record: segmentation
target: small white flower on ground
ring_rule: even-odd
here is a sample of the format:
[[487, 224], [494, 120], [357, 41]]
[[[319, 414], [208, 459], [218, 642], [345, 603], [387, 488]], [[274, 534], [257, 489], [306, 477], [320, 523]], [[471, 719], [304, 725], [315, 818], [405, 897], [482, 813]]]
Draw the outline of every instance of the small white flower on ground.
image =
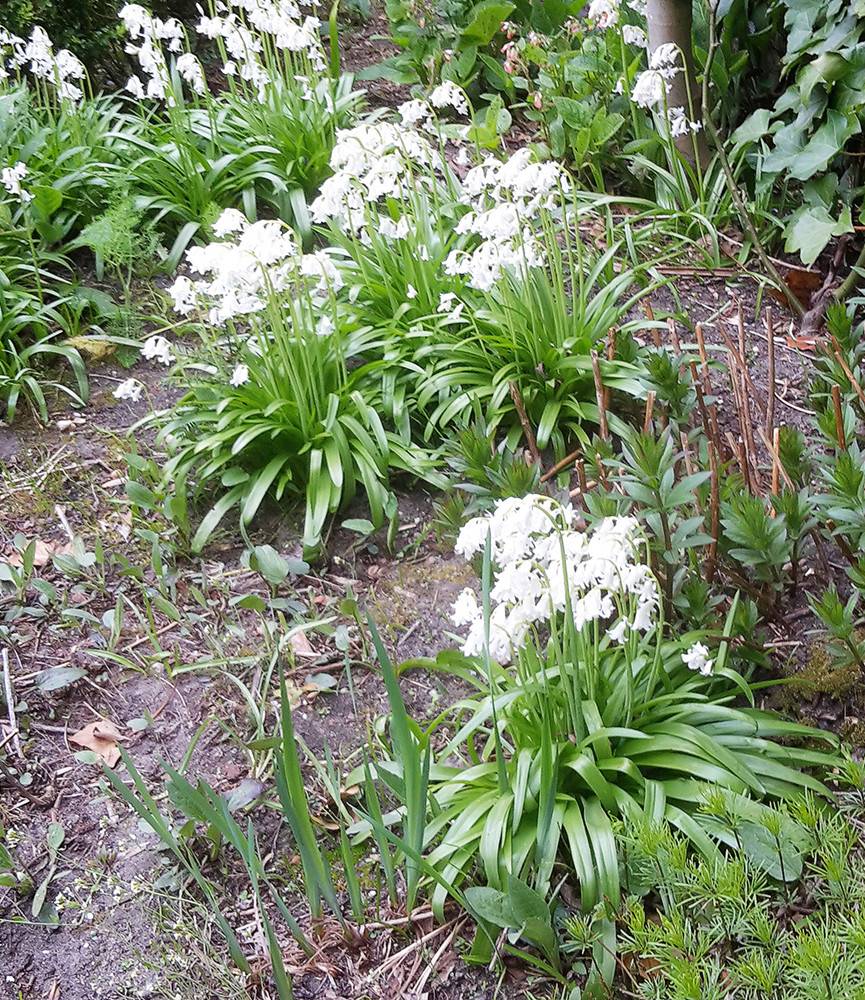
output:
[[412, 300], [417, 297], [417, 290], [410, 282], [407, 286], [406, 295], [407, 299]]
[[134, 378], [129, 378], [118, 385], [113, 394], [118, 400], [124, 400], [134, 402], [139, 400], [144, 388], [143, 384]]
[[192, 280], [185, 276], [179, 276], [168, 290], [168, 294], [172, 298], [174, 310], [183, 315], [188, 315], [196, 308], [196, 295], [195, 284]]
[[139, 99], [143, 99], [145, 96], [145, 89], [143, 84], [139, 77], [135, 76], [130, 76], [125, 86], [125, 89], [134, 96]]
[[379, 231], [380, 235], [393, 239], [403, 239], [408, 235], [409, 229], [409, 221], [407, 217], [403, 215], [395, 222], [388, 217], [384, 217], [379, 220]]
[[467, 114], [469, 110], [468, 102], [464, 91], [452, 81], [444, 81], [431, 92], [429, 99], [431, 104], [436, 108], [451, 107], [459, 113]]
[[236, 388], [248, 383], [250, 377], [249, 372], [249, 367], [243, 363], [236, 365], [230, 379], [230, 385]]
[[333, 333], [335, 328], [334, 322], [330, 316], [325, 315], [320, 318], [316, 327], [316, 334], [320, 337], [326, 337]]
[[194, 92], [200, 95], [205, 93], [206, 89], [206, 83], [204, 73], [201, 65], [196, 56], [191, 53], [186, 52], [179, 56], [176, 63], [176, 68], [182, 79], [190, 85]]
[[697, 671], [702, 675], [707, 676], [711, 674], [713, 669], [713, 661], [709, 654], [708, 648], [702, 642], [698, 642], [693, 645], [686, 652], [682, 654], [682, 660], [690, 670]]
[[149, 29], [152, 23], [152, 18], [148, 11], [140, 4], [125, 4], [120, 10], [117, 17], [122, 21], [128, 34], [133, 38], [146, 34], [146, 29]]
[[412, 127], [421, 123], [428, 119], [431, 115], [431, 110], [428, 104], [422, 100], [410, 100], [400, 105], [397, 109], [402, 121], [405, 126]]
[[491, 529], [486, 517], [476, 517], [467, 522], [460, 531], [455, 546], [455, 553], [468, 559], [477, 553], [483, 551], [487, 535]]
[[437, 310], [440, 313], [447, 313], [446, 319], [449, 321], [458, 321], [464, 308], [464, 303], [458, 300], [456, 294], [451, 292], [441, 293]]
[[154, 360], [166, 366], [171, 364], [174, 358], [171, 352], [171, 346], [169, 341], [163, 336], [151, 336], [145, 342], [142, 351], [142, 357], [146, 360]]
[[650, 68], [660, 70], [664, 70], [673, 67], [677, 67], [680, 57], [680, 48], [674, 43], [670, 42], [659, 45], [651, 54], [649, 61]]
[[597, 27], [601, 29], [605, 29], [617, 23], [619, 16], [619, 7], [618, 0], [592, 0], [589, 6], [588, 13], [589, 19], [594, 22]]
[[627, 633], [628, 624], [625, 619], [621, 619], [616, 624], [607, 630], [607, 634], [611, 641], [618, 644], [622, 644]]

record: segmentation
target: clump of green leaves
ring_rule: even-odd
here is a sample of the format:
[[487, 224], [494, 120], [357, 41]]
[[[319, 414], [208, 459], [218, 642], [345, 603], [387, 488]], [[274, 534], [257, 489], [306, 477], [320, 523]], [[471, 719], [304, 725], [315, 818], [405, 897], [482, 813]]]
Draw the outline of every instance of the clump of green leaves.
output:
[[100, 215], [84, 227], [75, 244], [91, 249], [94, 255], [97, 275], [101, 280], [106, 268], [122, 281], [128, 295], [133, 272], [146, 268], [154, 261], [159, 240], [152, 228], [144, 224], [142, 213], [136, 209], [133, 199], [128, 196], [120, 196]]
[[767, 588], [767, 598], [770, 606], [774, 605], [783, 587], [785, 576], [785, 568], [793, 555], [793, 545], [784, 514], [772, 517], [763, 502], [755, 496], [741, 494], [723, 502], [721, 518], [729, 555]]
[[[808, 796], [753, 822], [742, 815], [742, 803], [719, 787], [708, 792], [703, 807], [729, 830], [733, 847], [731, 852], [711, 859], [686, 852], [682, 836], [666, 827], [638, 822], [621, 833], [631, 895], [624, 904], [622, 950], [640, 958], [628, 968], [648, 971], [638, 986], [642, 995], [661, 998], [729, 998], [733, 1000], [770, 1000], [781, 995], [792, 1000], [861, 996], [865, 986], [865, 956], [861, 910], [865, 897], [865, 881], [861, 873], [861, 846], [852, 823], [839, 812], [822, 808]], [[655, 901], [660, 911], [656, 919], [648, 918], [645, 900]]]
[[842, 669], [852, 664], [860, 669], [865, 669], [865, 634], [862, 616], [857, 612], [861, 594], [855, 589], [846, 603], [841, 600], [834, 585], [826, 589], [819, 599], [809, 595], [809, 603], [812, 610], [826, 630], [829, 640], [827, 651], [837, 669]]
[[853, 231], [851, 211], [856, 188], [848, 156], [861, 128], [861, 113], [865, 102], [859, 81], [865, 25], [862, 8], [837, 0], [821, 4], [806, 4], [783, 0], [784, 27], [787, 49], [781, 61], [782, 78], [791, 82], [772, 107], [755, 110], [733, 135], [734, 144], [753, 145], [760, 151], [756, 188], [781, 192], [786, 251], [799, 253], [804, 264], [812, 264], [832, 238]]

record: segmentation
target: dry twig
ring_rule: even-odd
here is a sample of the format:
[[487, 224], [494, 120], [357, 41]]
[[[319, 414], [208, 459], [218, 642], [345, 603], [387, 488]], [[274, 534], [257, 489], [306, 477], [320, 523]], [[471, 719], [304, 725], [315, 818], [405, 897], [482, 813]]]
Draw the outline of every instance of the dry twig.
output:
[[600, 435], [603, 440], [609, 440], [609, 431], [607, 421], [605, 398], [605, 391], [602, 381], [598, 356], [596, 351], [592, 349], [591, 356], [592, 369], [595, 387], [596, 399], [599, 412], [599, 427]]

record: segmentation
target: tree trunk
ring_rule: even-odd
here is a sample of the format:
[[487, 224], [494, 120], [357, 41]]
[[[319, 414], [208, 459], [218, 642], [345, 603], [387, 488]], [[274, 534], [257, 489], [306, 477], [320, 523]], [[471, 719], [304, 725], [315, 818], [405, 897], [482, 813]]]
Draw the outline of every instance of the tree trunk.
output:
[[[675, 44], [684, 57], [684, 72], [677, 73], [669, 82], [671, 88], [667, 96], [668, 107], [683, 107], [688, 120], [699, 120], [701, 102], [695, 80], [692, 45], [692, 0], [647, 0], [647, 22], [650, 57], [659, 46], [669, 43]], [[709, 154], [704, 132], [700, 129], [674, 138], [675, 145], [684, 158], [691, 164], [695, 165], [695, 153], [703, 167], [708, 162]]]

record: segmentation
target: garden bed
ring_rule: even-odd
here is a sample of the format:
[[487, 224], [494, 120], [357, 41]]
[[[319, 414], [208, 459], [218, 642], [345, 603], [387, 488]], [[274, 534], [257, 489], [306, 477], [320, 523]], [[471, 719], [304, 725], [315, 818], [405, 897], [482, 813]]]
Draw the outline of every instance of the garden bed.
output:
[[[346, 465], [387, 424], [392, 455], [402, 448], [413, 460], [385, 470], [396, 505], [376, 513], [367, 467], [357, 465], [358, 494], [316, 521], [319, 503], [301, 489], [277, 499], [264, 487], [244, 524], [237, 509], [248, 503], [248, 491], [199, 539], [196, 527], [225, 492], [244, 485], [229, 460], [199, 479], [195, 442], [212, 433], [207, 377], [229, 382], [238, 400], [262, 351], [261, 305], [230, 318], [232, 351], [244, 339], [247, 353], [229, 357], [210, 320], [193, 324], [170, 312], [169, 293], [180, 310], [213, 317], [225, 303], [217, 289], [220, 265], [176, 253], [179, 281], [170, 291], [162, 274], [132, 293], [121, 269], [86, 281], [125, 305], [77, 344], [87, 359], [87, 405], [72, 406], [59, 388], [46, 388], [47, 402], [0, 426], [0, 650], [5, 684], [0, 831], [10, 863], [0, 865], [1, 996], [19, 1000], [278, 998], [281, 955], [297, 1000], [577, 998], [605, 933], [638, 942], [615, 961], [616, 987], [610, 996], [664, 988], [638, 920], [606, 892], [587, 902], [587, 877], [576, 879], [554, 851], [557, 877], [552, 880], [565, 915], [555, 928], [571, 948], [554, 955], [542, 935], [492, 920], [497, 954], [478, 960], [474, 925], [482, 919], [456, 887], [436, 920], [435, 882], [477, 878], [482, 863], [465, 859], [432, 875], [429, 844], [422, 845], [428, 879], [412, 909], [404, 896], [413, 892], [409, 849], [392, 837], [396, 857], [402, 848], [398, 899], [387, 899], [383, 820], [379, 831], [364, 763], [372, 757], [389, 805], [403, 796], [404, 815], [388, 829], [410, 827], [409, 762], [398, 743], [402, 707], [420, 747], [422, 733], [436, 719], [429, 736], [433, 767], [503, 762], [502, 736], [487, 726], [470, 735], [465, 748], [450, 740], [481, 703], [471, 702], [494, 669], [482, 655], [436, 659], [465, 640], [465, 622], [452, 622], [454, 603], [482, 592], [483, 545], [463, 557], [461, 527], [470, 515], [487, 517], [522, 482], [527, 493], [548, 492], [587, 537], [617, 516], [633, 514], [646, 529], [645, 548], [627, 555], [655, 581], [650, 604], [690, 639], [668, 634], [666, 691], [693, 690], [692, 713], [710, 700], [713, 661], [731, 685], [710, 710], [728, 711], [734, 699], [743, 719], [751, 697], [755, 709], [780, 712], [842, 738], [861, 760], [865, 732], [859, 612], [851, 611], [840, 655], [813, 601], [831, 586], [845, 599], [865, 580], [853, 536], [835, 530], [856, 518], [826, 499], [829, 462], [859, 454], [860, 352], [839, 314], [829, 317], [836, 348], [824, 337], [798, 337], [799, 322], [781, 290], [735, 260], [742, 233], [719, 225], [720, 249], [713, 259], [701, 237], [657, 236], [655, 216], [629, 204], [615, 212], [581, 202], [569, 232], [601, 259], [612, 232], [621, 237], [605, 266], [598, 265], [598, 297], [631, 265], [639, 281], [622, 283], [614, 318], [583, 354], [566, 329], [549, 373], [553, 351], [482, 397], [489, 411], [458, 404], [460, 385], [447, 380], [464, 365], [467, 379], [477, 378], [466, 344], [476, 346], [478, 356], [518, 350], [465, 328], [465, 344], [449, 329], [460, 322], [461, 305], [445, 319], [433, 293], [431, 346], [452, 348], [451, 362], [433, 369], [437, 387], [401, 425], [392, 386], [366, 401], [340, 454]], [[371, 370], [415, 371], [428, 361], [423, 352], [406, 354], [405, 343], [419, 336], [410, 315], [418, 289], [405, 288], [405, 308], [393, 309], [365, 276], [359, 294], [339, 296], [334, 259], [366, 275], [370, 236], [341, 244], [341, 252], [302, 274], [319, 282], [304, 345], [310, 354], [328, 340], [329, 308], [349, 344], [365, 330], [360, 317], [397, 333]], [[762, 839], [742, 863], [778, 928], [792, 940], [800, 918], [839, 898], [852, 914], [863, 887], [848, 879], [834, 897], [824, 886], [833, 876], [805, 867], [800, 879], [783, 870], [787, 857], [776, 834], [779, 875], [774, 855], [762, 868], [753, 859], [767, 852]], [[819, 774], [843, 803], [850, 834], [845, 863], [861, 862], [865, 819], [844, 782], [842, 758], [819, 742], [819, 733], [778, 728], [755, 712], [754, 730], [797, 773]], [[434, 200], [464, 184], [441, 217], [473, 219], [462, 138], [445, 122], [440, 157], [401, 207], [421, 225], [420, 191]], [[290, 719], [298, 738], [302, 797], [339, 900], [317, 915], [311, 898], [308, 851], [281, 786], [289, 785], [293, 771], [281, 736]], [[244, 858], [176, 790], [166, 794], [166, 762], [194, 785], [203, 781], [228, 803], [240, 836], [253, 838]], [[644, 435], [676, 449], [665, 488], [689, 482], [685, 497], [665, 508], [623, 455]], [[400, 50], [372, 36], [389, 34], [388, 19], [351, 20], [340, 31], [342, 70], [357, 72]], [[798, 511], [772, 507], [782, 493], [800, 494], [815, 523], [802, 529], [780, 556], [771, 537], [763, 550], [734, 533], [746, 531], [748, 511], [734, 518], [739, 494], [753, 501], [764, 516], [753, 537], [785, 524], [792, 538]], [[117, 783], [129, 784], [128, 754], [143, 783], [164, 813], [194, 817], [176, 831], [183, 848], [174, 854], [150, 825], [129, 809]], [[269, 274], [258, 294], [270, 311], [277, 297], [287, 329], [303, 329], [310, 282], [277, 287]], [[762, 771], [784, 824], [798, 824], [807, 807], [786, 790], [790, 773]], [[559, 286], [549, 285], [571, 304], [577, 295], [573, 250], [561, 231], [544, 248], [563, 267]], [[511, 153], [544, 136], [549, 124], [515, 114], [498, 145]], [[408, 85], [372, 80], [366, 102], [385, 116], [411, 97]], [[360, 385], [380, 344], [371, 340], [347, 360], [341, 353], [337, 383]], [[471, 285], [481, 265], [463, 266], [460, 293], [482, 320], [497, 305], [489, 289]], [[536, 212], [540, 227], [567, 222], [570, 203], [527, 199], [518, 231]], [[544, 392], [555, 396], [575, 356], [587, 361], [574, 381], [576, 396], [555, 399], [560, 422], [550, 422]], [[696, 851], [709, 839], [677, 805], [663, 816]], [[701, 759], [696, 766], [719, 772], [718, 786], [738, 791], [734, 754]], [[145, 345], [169, 331], [171, 342], [138, 360], [136, 339], [116, 332], [131, 316]], [[645, 882], [648, 920], [663, 924], [664, 879]], [[599, 724], [586, 744], [648, 737], [615, 723]], [[735, 966], [729, 943], [748, 936], [737, 929], [700, 954]], [[234, 254], [255, 226], [228, 218], [222, 237]], [[271, 191], [265, 214], [284, 209], [300, 230], [306, 210]], [[317, 221], [316, 248], [335, 238], [337, 210]], [[662, 536], [654, 500], [684, 538], [679, 549]], [[739, 836], [707, 823], [729, 857], [739, 858]], [[652, 878], [612, 853], [615, 885], [623, 878]], [[191, 504], [179, 514], [172, 475], [193, 485]], [[804, 271], [791, 257], [772, 257], [791, 286]], [[547, 610], [533, 625], [554, 645], [557, 613]], [[234, 931], [248, 967], [231, 959], [222, 920]], [[506, 328], [521, 295], [529, 296], [527, 278], [496, 320]], [[400, 702], [385, 657], [374, 649], [371, 619], [397, 672]], [[488, 449], [478, 474], [468, 436], [478, 432]], [[555, 751], [563, 759], [582, 744], [574, 726]], [[644, 862], [649, 853], [637, 834], [615, 832]], [[374, 216], [399, 238], [393, 204]], [[159, 354], [175, 350], [188, 365], [170, 372]], [[567, 703], [573, 718], [591, 717], [591, 700]], [[602, 761], [609, 771], [587, 780], [594, 793], [620, 765]], [[349, 807], [356, 879], [345, 859]], [[168, 426], [152, 413], [192, 406]], [[553, 890], [536, 872], [533, 892], [543, 900]], [[796, 472], [794, 430], [809, 460]], [[470, 706], [451, 718], [437, 716], [462, 698]], [[761, 625], [734, 617], [746, 602]], [[520, 719], [509, 718], [502, 730], [515, 742]], [[627, 661], [635, 676], [646, 670], [646, 656]], [[268, 240], [288, 242], [287, 227], [268, 232]], [[186, 447], [189, 462], [162, 469]], [[629, 758], [620, 769], [646, 783]], [[801, 870], [813, 855], [792, 848]], [[256, 877], [280, 892], [262, 897]], [[298, 354], [273, 379], [296, 371]], [[297, 933], [288, 934], [285, 915], [297, 920]], [[660, 263], [640, 269], [650, 251]], [[674, 842], [657, 840], [658, 857]]]

